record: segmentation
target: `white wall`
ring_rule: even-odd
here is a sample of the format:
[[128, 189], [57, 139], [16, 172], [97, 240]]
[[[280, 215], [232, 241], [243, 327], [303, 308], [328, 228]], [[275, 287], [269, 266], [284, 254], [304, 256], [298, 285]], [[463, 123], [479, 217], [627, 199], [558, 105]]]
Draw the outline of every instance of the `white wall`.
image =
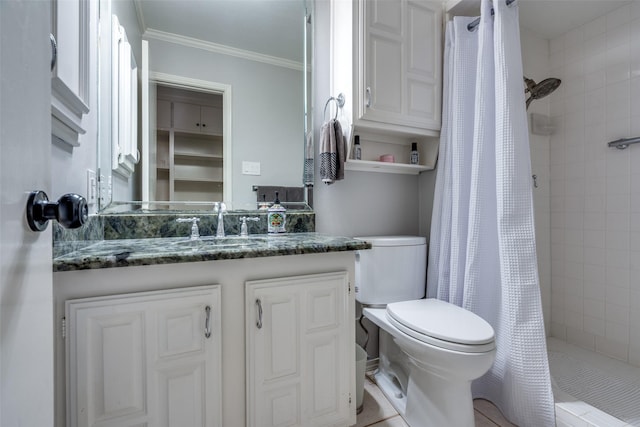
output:
[[[546, 333], [550, 334], [551, 310], [551, 271], [550, 248], [550, 215], [549, 200], [550, 194], [549, 181], [550, 177], [549, 162], [549, 136], [535, 135], [529, 131], [532, 174], [536, 175], [537, 188], [533, 189], [538, 269]], [[523, 28], [521, 32], [521, 40], [524, 75], [537, 82], [549, 77], [549, 42], [535, 35], [531, 32]], [[549, 108], [550, 96], [532, 102], [528, 110], [529, 122], [532, 113], [549, 116]], [[554, 93], [551, 97], [560, 95]]]
[[550, 140], [550, 182], [552, 293], [551, 334], [579, 345], [640, 366], [640, 261], [640, 146], [636, 145], [624, 150], [608, 149], [606, 142], [620, 138], [640, 136], [640, 2], [635, 2], [550, 41], [550, 74], [564, 79], [558, 95], [551, 95], [551, 112], [560, 127]]

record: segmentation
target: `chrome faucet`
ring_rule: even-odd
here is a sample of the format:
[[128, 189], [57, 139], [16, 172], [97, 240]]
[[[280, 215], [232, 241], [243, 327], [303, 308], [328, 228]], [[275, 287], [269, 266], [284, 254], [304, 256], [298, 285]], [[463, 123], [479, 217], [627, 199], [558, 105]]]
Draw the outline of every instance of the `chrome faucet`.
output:
[[218, 215], [217, 228], [216, 233], [216, 237], [225, 237], [224, 225], [223, 220], [223, 214], [227, 211], [226, 206], [224, 202], [216, 202], [215, 205], [214, 210]]
[[199, 233], [199, 229], [197, 224], [200, 220], [200, 218], [194, 217], [191, 218], [178, 218], [177, 217], [176, 222], [181, 223], [188, 222], [192, 222], [190, 240], [197, 240], [200, 238]]

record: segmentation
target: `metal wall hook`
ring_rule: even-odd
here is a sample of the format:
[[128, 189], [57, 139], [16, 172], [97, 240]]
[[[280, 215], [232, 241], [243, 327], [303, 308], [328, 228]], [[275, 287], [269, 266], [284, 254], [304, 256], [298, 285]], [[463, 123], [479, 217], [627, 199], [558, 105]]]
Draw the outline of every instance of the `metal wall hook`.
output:
[[538, 188], [537, 177], [536, 173], [535, 175], [534, 173], [532, 176], [534, 187], [534, 188]]

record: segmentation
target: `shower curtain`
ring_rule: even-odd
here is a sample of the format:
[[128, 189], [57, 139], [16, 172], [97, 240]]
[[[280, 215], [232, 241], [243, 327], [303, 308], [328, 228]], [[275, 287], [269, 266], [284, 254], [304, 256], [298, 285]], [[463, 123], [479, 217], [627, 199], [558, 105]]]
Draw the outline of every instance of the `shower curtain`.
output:
[[482, 0], [480, 24], [475, 30], [467, 29], [473, 18], [457, 17], [447, 27], [445, 49], [443, 119], [430, 241], [427, 295], [459, 305], [481, 316], [493, 326], [496, 336], [497, 354], [493, 367], [472, 385], [473, 395], [493, 402], [509, 420], [520, 426], [555, 426], [554, 405], [549, 373], [537, 267], [531, 183], [531, 172], [517, 4], [507, 6], [505, 0], [495, 0], [493, 17], [491, 0]]

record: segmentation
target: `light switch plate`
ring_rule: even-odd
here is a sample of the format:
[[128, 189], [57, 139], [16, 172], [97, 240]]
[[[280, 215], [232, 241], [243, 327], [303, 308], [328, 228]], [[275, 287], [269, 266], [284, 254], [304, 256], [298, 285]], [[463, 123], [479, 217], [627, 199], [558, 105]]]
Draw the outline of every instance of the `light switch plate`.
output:
[[90, 169], [87, 169], [87, 179], [86, 198], [88, 205], [94, 205], [97, 201], [97, 183], [96, 172]]
[[242, 174], [247, 175], [259, 175], [261, 174], [260, 169], [261, 165], [260, 162], [243, 161], [242, 164]]

